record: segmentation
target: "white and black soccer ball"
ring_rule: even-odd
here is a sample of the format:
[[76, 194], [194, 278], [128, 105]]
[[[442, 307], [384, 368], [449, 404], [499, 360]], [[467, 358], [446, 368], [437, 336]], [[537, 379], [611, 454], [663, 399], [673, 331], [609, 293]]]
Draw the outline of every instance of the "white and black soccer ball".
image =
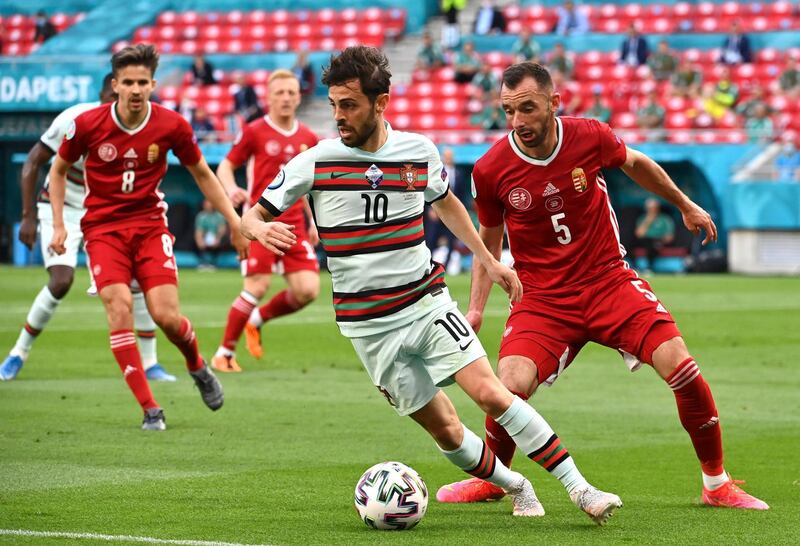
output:
[[355, 507], [362, 521], [371, 528], [385, 530], [404, 530], [414, 528], [427, 512], [428, 498], [427, 486], [419, 474], [408, 466], [398, 462], [382, 462], [371, 467], [360, 477], [355, 489]]

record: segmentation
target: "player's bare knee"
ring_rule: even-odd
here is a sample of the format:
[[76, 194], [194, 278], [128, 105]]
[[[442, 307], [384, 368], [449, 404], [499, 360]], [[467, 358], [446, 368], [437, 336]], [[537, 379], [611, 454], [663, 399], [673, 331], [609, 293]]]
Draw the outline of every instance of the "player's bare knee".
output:
[[48, 289], [54, 298], [61, 299], [68, 293], [72, 285], [74, 278], [74, 271], [72, 268], [64, 267], [53, 267], [50, 271], [50, 276], [48, 284]]
[[508, 407], [510, 398], [507, 390], [498, 382], [496, 383], [489, 383], [482, 385], [474, 395], [474, 399], [476, 403], [481, 409], [485, 413], [494, 418], [502, 415]]
[[457, 418], [432, 425], [428, 428], [428, 432], [432, 435], [438, 446], [446, 450], [453, 450], [458, 448], [461, 444], [463, 440], [463, 426]]
[[682, 337], [675, 337], [662, 343], [653, 351], [651, 360], [654, 368], [660, 376], [666, 378], [683, 362], [691, 356], [685, 343]]
[[319, 285], [312, 285], [310, 286], [304, 286], [292, 292], [294, 297], [300, 306], [304, 306], [312, 302], [318, 297], [319, 293]]
[[151, 316], [156, 324], [166, 333], [177, 332], [180, 327], [180, 313], [175, 309], [164, 306], [154, 306], [150, 311]]

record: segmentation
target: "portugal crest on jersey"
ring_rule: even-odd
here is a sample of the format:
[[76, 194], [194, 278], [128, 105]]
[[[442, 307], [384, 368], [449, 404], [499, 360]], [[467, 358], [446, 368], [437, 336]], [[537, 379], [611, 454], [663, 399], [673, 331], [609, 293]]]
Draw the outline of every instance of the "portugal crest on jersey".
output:
[[586, 190], [588, 186], [587, 179], [583, 169], [579, 167], [574, 169], [573, 169], [571, 174], [574, 187], [578, 192], [582, 192]]
[[413, 167], [413, 164], [404, 164], [404, 166], [400, 168], [399, 172], [401, 180], [407, 184], [407, 190], [413, 191], [417, 182], [417, 169]]
[[376, 189], [381, 182], [383, 181], [384, 175], [383, 171], [374, 164], [373, 164], [365, 171], [365, 176], [371, 185], [372, 189]]

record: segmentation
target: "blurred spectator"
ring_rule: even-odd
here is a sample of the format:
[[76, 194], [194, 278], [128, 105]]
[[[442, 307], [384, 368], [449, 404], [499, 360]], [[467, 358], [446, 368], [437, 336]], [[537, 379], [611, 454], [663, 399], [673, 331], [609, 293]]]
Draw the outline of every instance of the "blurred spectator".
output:
[[794, 141], [790, 141], [785, 143], [781, 152], [775, 161], [775, 166], [777, 173], [777, 180], [783, 182], [800, 182], [800, 150], [797, 149]]
[[621, 47], [619, 60], [621, 64], [626, 64], [630, 66], [638, 66], [646, 64], [649, 53], [649, 46], [646, 39], [640, 35], [634, 22], [630, 22], [627, 38], [623, 42]]
[[193, 64], [191, 68], [191, 72], [193, 76], [193, 83], [201, 85], [211, 85], [217, 83], [213, 73], [214, 69], [212, 65], [200, 54], [196, 54], [194, 57]]
[[447, 63], [443, 53], [438, 45], [435, 44], [430, 34], [427, 31], [423, 33], [422, 38], [423, 44], [417, 55], [416, 65], [418, 69], [429, 69], [442, 67]]
[[574, 116], [579, 114], [581, 110], [581, 96], [573, 91], [573, 89], [566, 85], [566, 79], [562, 72], [558, 71], [552, 71], [551, 76], [554, 87], [554, 91], [559, 93], [561, 99], [559, 108], [556, 113], [557, 115]]
[[751, 143], [766, 143], [772, 138], [773, 132], [773, 124], [769, 115], [769, 111], [766, 103], [763, 103], [755, 105], [753, 115], [745, 121], [745, 128], [747, 132], [748, 138]]
[[538, 42], [532, 37], [530, 32], [526, 29], [522, 29], [517, 40], [512, 47], [512, 53], [515, 57], [516, 62], [521, 62], [526, 61], [537, 62], [540, 54], [541, 48]]
[[589, 32], [589, 23], [588, 18], [584, 12], [575, 6], [573, 0], [565, 0], [564, 5], [557, 8], [558, 21], [555, 30], [558, 35], [581, 35]]
[[563, 75], [565, 79], [571, 79], [573, 72], [574, 64], [567, 54], [563, 43], [558, 42], [554, 44], [553, 49], [547, 57], [547, 67], [552, 71], [558, 71]]
[[733, 64], [748, 63], [752, 62], [752, 56], [749, 38], [740, 32], [739, 22], [735, 20], [731, 23], [731, 29], [730, 33], [725, 39], [723, 43], [719, 61], [724, 64]]
[[736, 113], [742, 116], [746, 119], [754, 117], [756, 106], [763, 105], [769, 114], [773, 113], [771, 108], [765, 100], [765, 92], [763, 87], [759, 83], [755, 82], [751, 88], [751, 96], [748, 100], [741, 103], [736, 107]]
[[779, 84], [781, 91], [792, 97], [796, 97], [800, 96], [800, 71], [797, 67], [797, 59], [792, 56], [788, 56], [786, 63], [786, 67], [779, 77]]
[[34, 37], [33, 39], [34, 43], [43, 43], [58, 33], [56, 27], [51, 23], [44, 10], [40, 10], [36, 13], [34, 22], [35, 30]]
[[194, 111], [191, 122], [192, 129], [196, 137], [199, 142], [213, 142], [216, 140], [215, 129], [205, 109], [201, 107], [197, 107]]
[[247, 83], [244, 74], [239, 73], [235, 79], [235, 84], [239, 87], [233, 95], [234, 103], [234, 111], [248, 123], [262, 116], [263, 112], [259, 104], [257, 95], [253, 87]]
[[4, 46], [6, 33], [5, 34], [5, 29], [1, 20], [0, 21], [0, 55], [2, 55]]
[[592, 88], [592, 104], [589, 109], [583, 113], [583, 117], [592, 118], [604, 123], [608, 123], [611, 117], [611, 111], [604, 103], [602, 99], [602, 88], [599, 84], [595, 84]]
[[208, 200], [203, 200], [202, 209], [197, 215], [195, 219], [195, 226], [194, 237], [196, 246], [198, 250], [198, 257], [200, 261], [200, 268], [205, 269], [213, 269], [213, 264], [221, 248], [223, 239], [226, 233], [227, 225], [225, 220], [221, 213], [215, 210], [212, 205]]
[[312, 95], [314, 93], [315, 81], [314, 71], [308, 59], [308, 52], [302, 48], [297, 54], [295, 63], [291, 70], [297, 79], [300, 85], [300, 93], [303, 97]]
[[457, 48], [461, 40], [460, 29], [458, 18], [460, 12], [466, 7], [467, 0], [442, 0], [441, 5], [442, 12], [445, 16], [445, 23], [442, 28], [441, 43], [444, 48], [450, 50]]
[[714, 85], [709, 84], [704, 90], [704, 99], [703, 106], [707, 113], [715, 119], [720, 119], [730, 110], [734, 107], [738, 99], [739, 93], [739, 89], [731, 80], [731, 75], [730, 70], [727, 66], [722, 68], [719, 81]]
[[658, 44], [657, 51], [648, 57], [647, 64], [655, 80], [660, 81], [667, 81], [674, 74], [678, 67], [678, 58], [670, 52], [667, 40], [661, 40]]
[[494, 0], [483, 0], [480, 7], [477, 12], [474, 24], [474, 33], [477, 35], [483, 35], [504, 33], [506, 28], [506, 22], [505, 17], [501, 9], [495, 5]]
[[662, 248], [674, 241], [675, 227], [673, 219], [668, 215], [661, 212], [659, 200], [651, 198], [645, 201], [645, 213], [637, 222], [635, 233], [640, 247], [645, 249], [648, 263], [646, 272], [652, 272], [656, 258]]
[[507, 126], [507, 121], [505, 112], [502, 105], [502, 101], [500, 97], [499, 91], [494, 91], [491, 98], [487, 103], [482, 111], [474, 122], [486, 130], [504, 130]]
[[651, 90], [647, 95], [644, 104], [637, 110], [637, 126], [643, 129], [659, 129], [663, 127], [665, 118], [665, 110], [661, 105], [656, 90]]
[[499, 89], [500, 83], [498, 79], [495, 75], [492, 68], [488, 63], [484, 63], [479, 71], [472, 80], [472, 84], [479, 92], [482, 100], [488, 96], [493, 92]]
[[[425, 226], [426, 242], [432, 253], [438, 253], [435, 259], [447, 267], [451, 266], [453, 256], [460, 262], [460, 255], [455, 249], [457, 241], [453, 234], [442, 222], [432, 207], [426, 207], [427, 211]], [[445, 148], [442, 153], [443, 172], [447, 173], [447, 179], [451, 190], [457, 197], [461, 198], [460, 183], [454, 158], [454, 151], [450, 148]]]
[[483, 63], [479, 55], [475, 51], [473, 42], [465, 42], [461, 50], [456, 55], [454, 64], [455, 74], [455, 81], [458, 83], [470, 83], [476, 74], [482, 67]]
[[670, 80], [671, 86], [671, 92], [675, 95], [687, 98], [697, 98], [701, 89], [703, 75], [700, 69], [686, 60], [681, 60], [677, 70], [672, 76]]

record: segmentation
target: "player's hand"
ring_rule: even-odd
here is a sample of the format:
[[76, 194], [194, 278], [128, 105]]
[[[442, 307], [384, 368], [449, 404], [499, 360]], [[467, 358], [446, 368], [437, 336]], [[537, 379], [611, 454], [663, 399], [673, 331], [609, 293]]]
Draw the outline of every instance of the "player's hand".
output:
[[240, 229], [231, 229], [231, 242], [238, 254], [239, 261], [247, 260], [249, 253], [250, 241], [242, 234]]
[[479, 311], [475, 310], [471, 310], [466, 313], [465, 317], [468, 322], [474, 331], [478, 333], [482, 325], [483, 313]]
[[249, 196], [246, 190], [237, 186], [234, 190], [228, 192], [228, 196], [232, 203], [235, 208], [240, 206], [248, 200]]
[[281, 222], [264, 222], [259, 223], [253, 234], [258, 241], [266, 248], [279, 256], [283, 256], [288, 249], [295, 243], [297, 238], [294, 232], [295, 226], [286, 224]]
[[24, 217], [20, 224], [19, 235], [19, 239], [29, 250], [33, 248], [36, 240], [37, 224], [36, 218]]
[[487, 273], [492, 281], [502, 287], [509, 296], [512, 303], [521, 302], [523, 290], [521, 282], [518, 277], [516, 272], [512, 269], [494, 259], [491, 263], [485, 266]]
[[308, 239], [311, 246], [316, 248], [319, 243], [320, 243], [320, 239], [317, 227], [312, 222], [308, 228], [307, 233], [308, 231]]
[[695, 235], [699, 235], [703, 229], [706, 233], [706, 236], [702, 242], [702, 246], [708, 243], [717, 241], [717, 229], [709, 213], [691, 201], [687, 209], [682, 211], [682, 215], [683, 221], [687, 229]]
[[54, 226], [52, 239], [48, 247], [48, 249], [58, 255], [62, 255], [66, 252], [65, 243], [67, 238], [67, 234], [66, 230], [64, 226]]

